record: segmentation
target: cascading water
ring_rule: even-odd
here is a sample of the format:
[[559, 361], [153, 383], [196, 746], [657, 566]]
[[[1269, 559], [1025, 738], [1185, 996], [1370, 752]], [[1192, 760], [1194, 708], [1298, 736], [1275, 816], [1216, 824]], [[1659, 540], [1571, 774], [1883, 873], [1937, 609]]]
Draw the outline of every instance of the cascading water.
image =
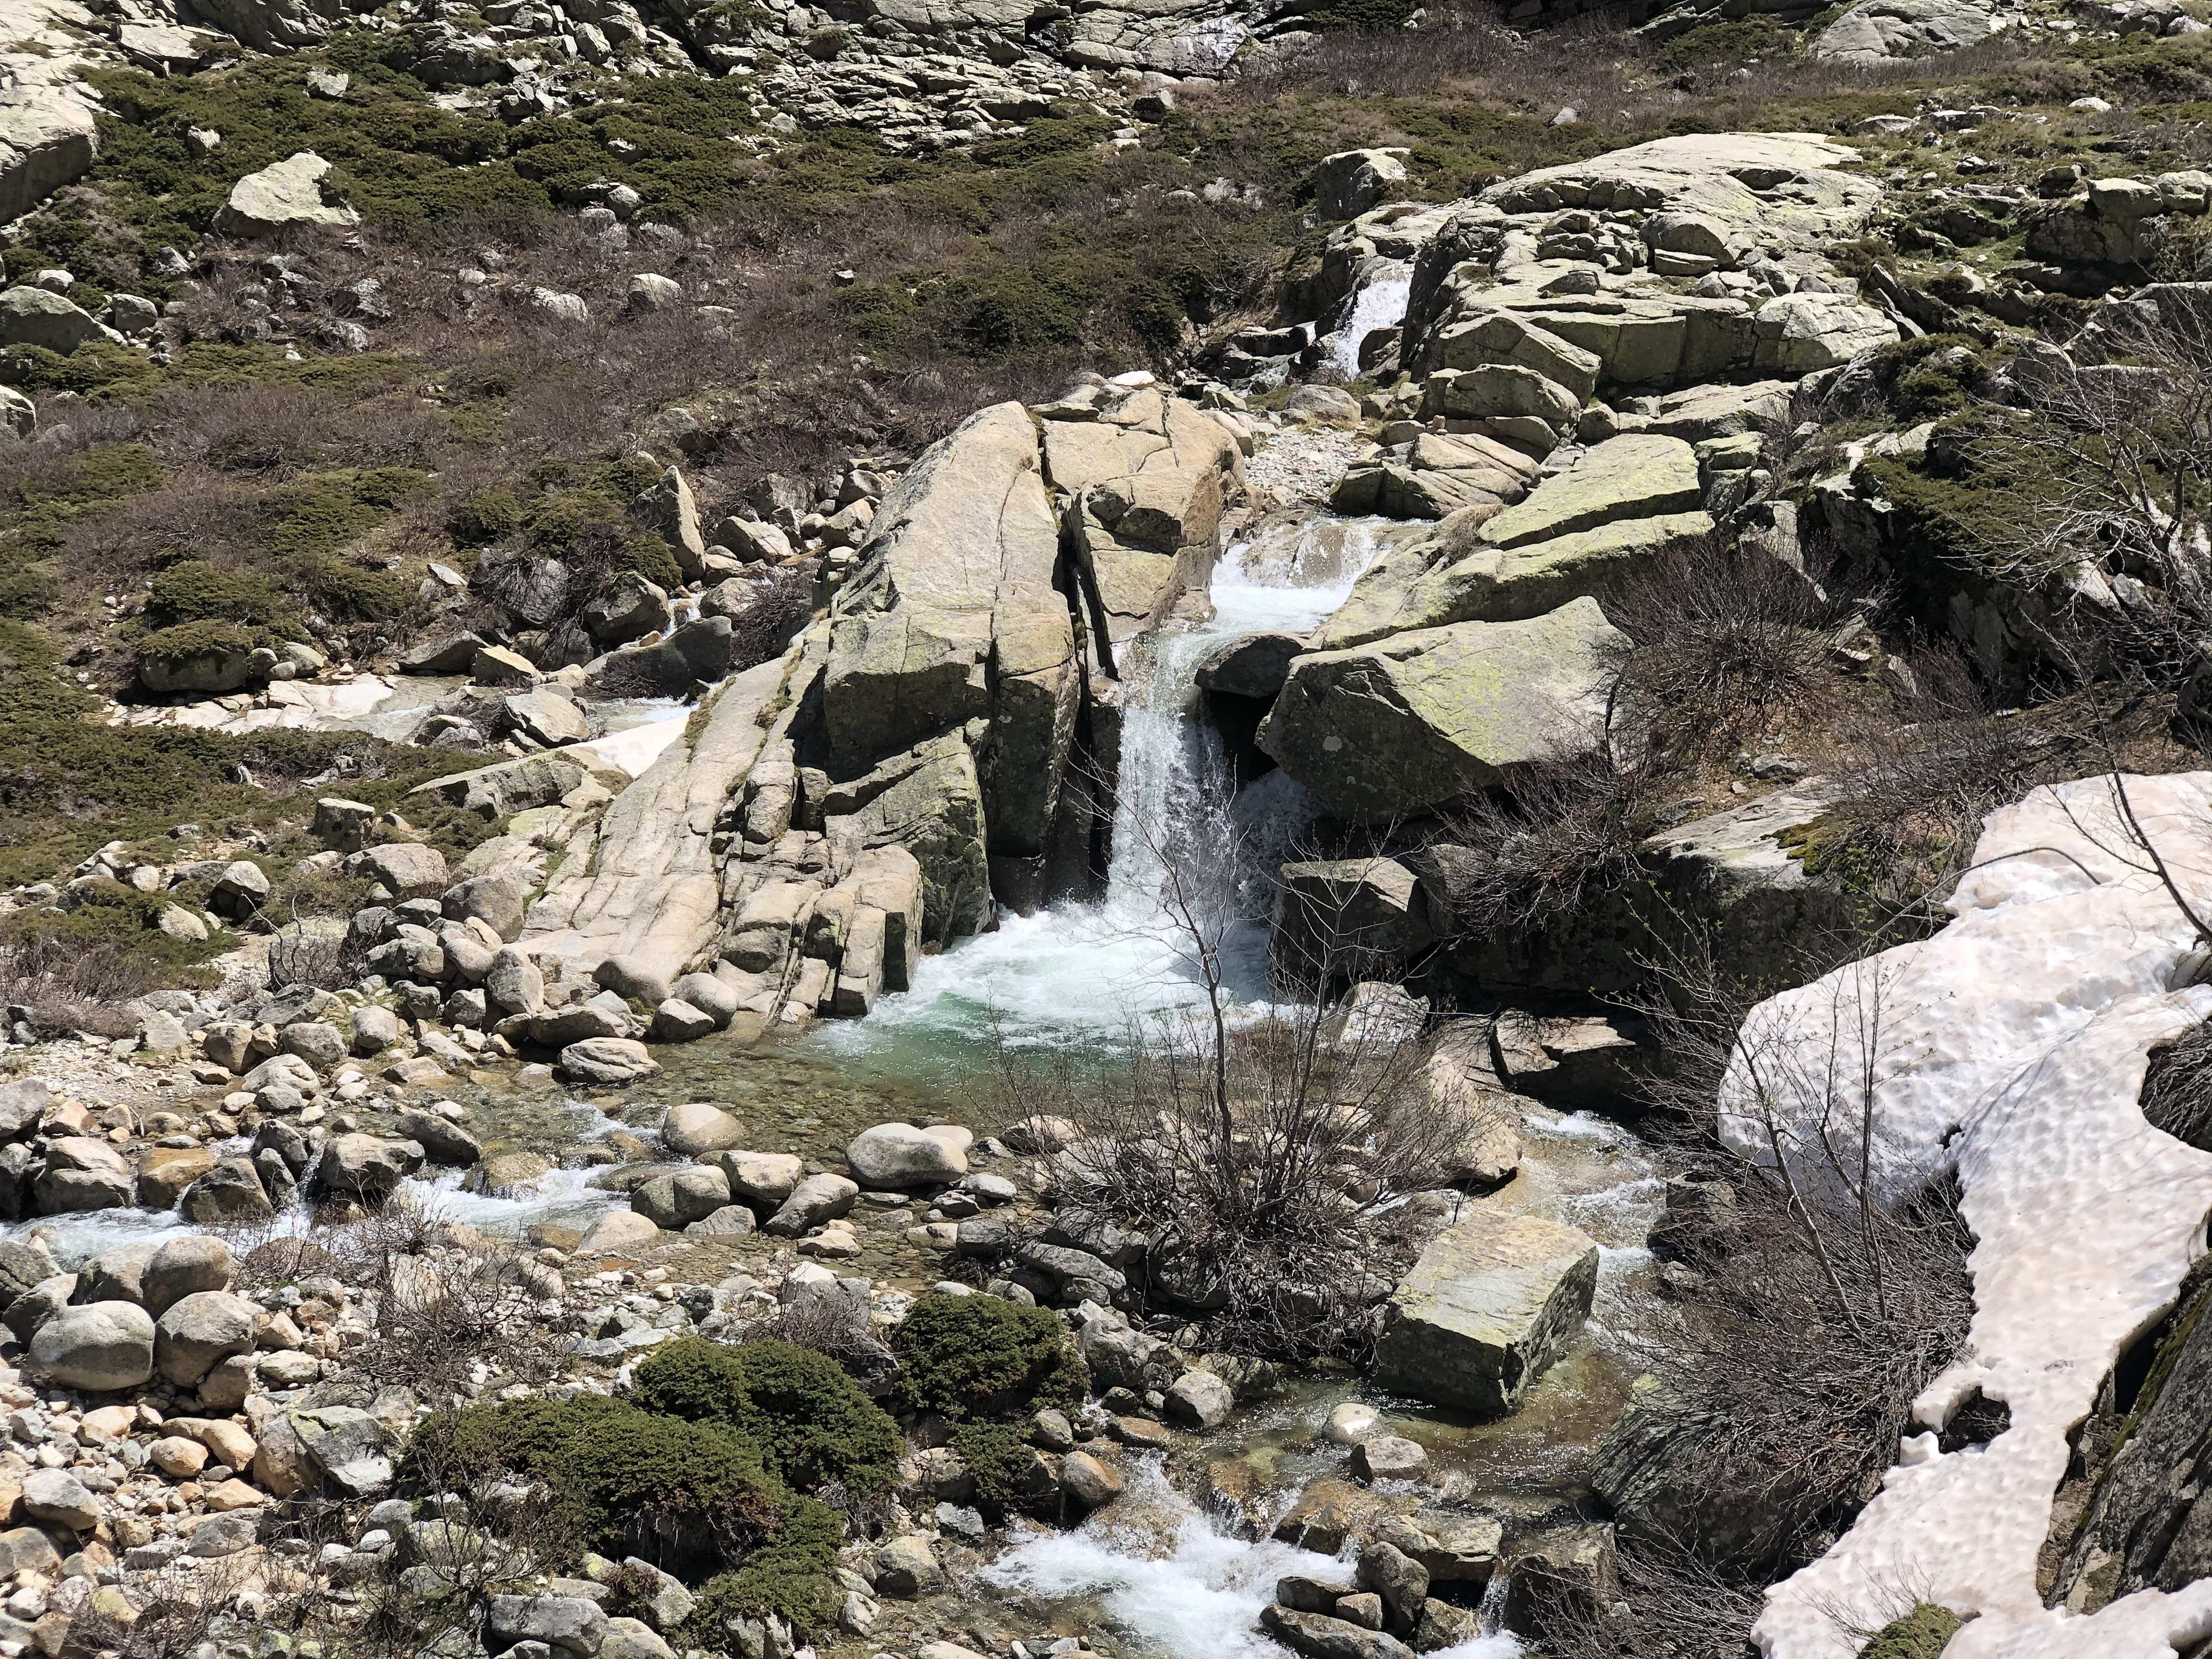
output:
[[1404, 261], [1388, 261], [1375, 269], [1350, 300], [1344, 322], [1326, 339], [1330, 347], [1329, 362], [1348, 380], [1359, 379], [1362, 372], [1359, 356], [1362, 343], [1370, 331], [1402, 324], [1410, 299], [1411, 266]]
[[[1226, 641], [1262, 631], [1310, 632], [1339, 605], [1375, 550], [1379, 521], [1315, 517], [1277, 522], [1226, 550], [1210, 584], [1212, 617], [1197, 627], [1158, 634], [1129, 652], [1112, 857], [1103, 897], [1095, 903], [1059, 905], [1028, 917], [1005, 915], [997, 929], [923, 962], [911, 992], [884, 997], [866, 1020], [827, 1025], [814, 1040], [848, 1056], [901, 1049], [904, 1059], [927, 1067], [932, 1052], [972, 1065], [972, 1045], [994, 1029], [1012, 1042], [1047, 1042], [1114, 1029], [1131, 1012], [1166, 1010], [1191, 1002], [1198, 988], [1182, 969], [1160, 906], [1158, 845], [1204, 833], [1205, 773], [1219, 762], [1193, 678], [1197, 665]], [[1239, 796], [1231, 815], [1254, 850], [1278, 850], [1316, 811], [1310, 798], [1286, 778], [1272, 773]], [[1231, 975], [1238, 996], [1250, 1001], [1266, 996], [1264, 930], [1253, 926], [1237, 940]]]
[[[1182, 1659], [1281, 1659], [1285, 1650], [1262, 1632], [1257, 1620], [1280, 1577], [1297, 1573], [1352, 1587], [1352, 1565], [1271, 1540], [1249, 1543], [1224, 1536], [1168, 1480], [1158, 1459], [1136, 1462], [1127, 1495], [1071, 1532], [1043, 1531], [1010, 1549], [977, 1575], [989, 1586], [1049, 1602], [1088, 1603], [1142, 1644], [1142, 1650]], [[1515, 1659], [1523, 1650], [1515, 1637], [1499, 1632], [1440, 1651], [1449, 1659]]]

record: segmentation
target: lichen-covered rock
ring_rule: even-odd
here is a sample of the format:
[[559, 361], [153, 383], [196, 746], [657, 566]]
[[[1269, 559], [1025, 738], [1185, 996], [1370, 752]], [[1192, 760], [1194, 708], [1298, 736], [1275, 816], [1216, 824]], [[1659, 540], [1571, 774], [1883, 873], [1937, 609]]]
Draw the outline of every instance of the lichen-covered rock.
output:
[[1334, 811], [1364, 823], [1414, 814], [1473, 787], [1487, 787], [1534, 763], [1586, 749], [1598, 741], [1604, 718], [1605, 690], [1628, 643], [1591, 599], [1583, 598], [1538, 618], [1501, 623], [1470, 623], [1399, 634], [1365, 646], [1299, 657], [1259, 735], [1259, 746]]
[[0, 344], [34, 345], [65, 356], [88, 340], [106, 339], [119, 342], [121, 337], [60, 294], [29, 285], [20, 285], [0, 291]]
[[81, 178], [98, 156], [98, 129], [91, 107], [65, 88], [28, 82], [0, 91], [0, 220], [17, 219], [53, 192]]
[[331, 163], [312, 151], [301, 151], [239, 179], [216, 219], [216, 228], [227, 235], [262, 236], [287, 228], [320, 225], [349, 226], [359, 222], [359, 215], [349, 207], [325, 204], [320, 182], [330, 170]]
[[152, 1316], [134, 1303], [109, 1300], [64, 1308], [40, 1327], [32, 1340], [27, 1362], [29, 1370], [62, 1386], [100, 1392], [138, 1387], [155, 1375], [155, 1324]]

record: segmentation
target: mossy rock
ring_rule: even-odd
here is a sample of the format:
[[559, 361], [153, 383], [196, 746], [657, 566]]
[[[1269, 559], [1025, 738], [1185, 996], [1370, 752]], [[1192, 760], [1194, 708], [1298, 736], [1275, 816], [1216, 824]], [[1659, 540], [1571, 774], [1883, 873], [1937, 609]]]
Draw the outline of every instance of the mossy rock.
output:
[[219, 695], [241, 690], [252, 677], [252, 655], [262, 642], [258, 630], [229, 623], [203, 618], [156, 631], [138, 641], [139, 677], [149, 690], [159, 695], [199, 694]]
[[900, 1401], [911, 1410], [939, 1413], [951, 1419], [986, 1419], [1050, 1407], [1066, 1409], [1079, 1406], [1087, 1389], [1087, 1369], [1068, 1340], [1059, 1318], [1046, 1309], [1025, 1308], [996, 1297], [932, 1294], [914, 1303], [893, 1343], [904, 1367], [898, 1386]]
[[1966, 1620], [1948, 1608], [1923, 1602], [1878, 1632], [1862, 1655], [1860, 1659], [1937, 1659]]

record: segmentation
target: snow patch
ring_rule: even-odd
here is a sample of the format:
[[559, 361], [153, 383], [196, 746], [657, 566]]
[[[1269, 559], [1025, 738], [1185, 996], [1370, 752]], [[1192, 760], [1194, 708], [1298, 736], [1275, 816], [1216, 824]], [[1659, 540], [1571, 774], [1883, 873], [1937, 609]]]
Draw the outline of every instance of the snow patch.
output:
[[[2100, 776], [2041, 789], [1990, 817], [1942, 933], [1857, 963], [1759, 1006], [1747, 1019], [1720, 1098], [1722, 1133], [1746, 1157], [1771, 1161], [1765, 1128], [1750, 1110], [1758, 1090], [1777, 1103], [1785, 1130], [1808, 1138], [1833, 1074], [1872, 1047], [1877, 1170], [1892, 1194], [1955, 1169], [1972, 1236], [1976, 1310], [1966, 1350], [1915, 1403], [1918, 1419], [1934, 1429], [1975, 1389], [2010, 1406], [2011, 1427], [1985, 1446], [1942, 1455], [1929, 1435], [1907, 1439], [1881, 1492], [1826, 1556], [1771, 1589], [1753, 1636], [1770, 1659], [1851, 1659], [1861, 1644], [1848, 1627], [1875, 1628], [1917, 1599], [1977, 1614], [1947, 1649], [1947, 1659], [2161, 1659], [2212, 1632], [2212, 1581], [2127, 1596], [2087, 1618], [2044, 1607], [2034, 1578], [2073, 1425], [2085, 1418], [2118, 1353], [2171, 1309], [2188, 1267], [2204, 1251], [2212, 1159], [2148, 1125], [2136, 1103], [2150, 1048], [2212, 1015], [2212, 987], [2172, 989], [2195, 932], [2130, 838], [2112, 785]], [[2200, 914], [2212, 908], [2212, 773], [2124, 779], [2125, 803]]]

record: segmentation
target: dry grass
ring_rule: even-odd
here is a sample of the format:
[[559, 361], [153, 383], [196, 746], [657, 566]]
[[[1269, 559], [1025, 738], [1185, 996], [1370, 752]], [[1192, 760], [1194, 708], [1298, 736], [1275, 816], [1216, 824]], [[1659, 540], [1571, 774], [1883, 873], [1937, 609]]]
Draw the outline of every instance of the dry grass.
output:
[[154, 965], [142, 957], [129, 957], [112, 946], [90, 945], [45, 934], [0, 945], [0, 1006], [23, 1008], [33, 1030], [43, 1040], [82, 1033], [109, 1039], [136, 1035], [140, 1018], [123, 1005], [157, 987], [161, 978]]

